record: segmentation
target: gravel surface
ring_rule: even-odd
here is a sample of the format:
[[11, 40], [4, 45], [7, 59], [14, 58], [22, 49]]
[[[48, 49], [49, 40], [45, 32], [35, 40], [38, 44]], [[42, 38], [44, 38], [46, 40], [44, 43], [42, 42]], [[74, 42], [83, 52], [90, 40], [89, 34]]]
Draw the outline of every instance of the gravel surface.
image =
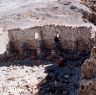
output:
[[27, 66], [12, 66], [8, 67], [4, 66], [5, 67], [0, 67], [0, 95], [33, 95], [38, 91], [37, 86], [38, 83], [45, 78], [47, 74], [45, 73], [44, 72], [44, 67], [40, 66], [36, 67], [38, 66], [31, 67]]

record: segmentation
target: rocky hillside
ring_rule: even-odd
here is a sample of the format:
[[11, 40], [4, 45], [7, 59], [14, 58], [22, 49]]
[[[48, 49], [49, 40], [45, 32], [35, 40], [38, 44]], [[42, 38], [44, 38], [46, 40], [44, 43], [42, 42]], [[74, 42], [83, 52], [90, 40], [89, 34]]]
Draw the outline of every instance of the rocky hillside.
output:
[[82, 0], [84, 5], [85, 5], [91, 10], [91, 14], [88, 15], [84, 18], [86, 18], [92, 23], [95, 25], [96, 25], [96, 18], [95, 20], [96, 16], [96, 0]]
[[83, 19], [83, 15], [87, 12], [87, 13], [91, 13], [91, 11], [87, 6], [83, 5], [81, 0], [47, 0], [41, 0], [38, 1], [34, 0], [19, 0], [21, 1], [13, 0], [5, 0], [1, 2], [0, 7], [0, 26], [6, 28], [6, 29], [13, 28], [28, 28], [34, 26], [44, 25], [51, 24], [61, 24], [69, 26], [85, 26], [89, 25], [93, 26], [85, 19]]

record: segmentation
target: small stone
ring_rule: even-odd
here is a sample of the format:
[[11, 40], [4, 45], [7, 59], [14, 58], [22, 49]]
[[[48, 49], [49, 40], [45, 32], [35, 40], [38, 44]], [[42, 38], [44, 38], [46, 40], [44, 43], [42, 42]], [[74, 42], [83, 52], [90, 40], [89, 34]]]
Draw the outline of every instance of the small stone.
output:
[[68, 78], [69, 78], [69, 75], [66, 75], [63, 77]]
[[28, 73], [27, 69], [26, 72], [27, 73]]

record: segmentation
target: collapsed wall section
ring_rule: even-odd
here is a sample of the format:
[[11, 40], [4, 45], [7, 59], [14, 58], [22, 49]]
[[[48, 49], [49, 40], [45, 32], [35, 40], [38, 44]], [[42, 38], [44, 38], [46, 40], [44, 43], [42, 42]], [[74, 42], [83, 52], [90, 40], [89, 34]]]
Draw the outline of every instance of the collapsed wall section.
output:
[[23, 46], [24, 42], [25, 43], [29, 44], [31, 48], [36, 49], [38, 45], [37, 44], [36, 33], [40, 34], [39, 35], [39, 38], [38, 39], [40, 43], [41, 43], [43, 44], [39, 44], [46, 48], [52, 49], [54, 45], [54, 37], [57, 36], [55, 35], [59, 33], [60, 35], [60, 43], [63, 49], [74, 50], [84, 50], [88, 49], [87, 50], [91, 49], [94, 43], [94, 38], [91, 38], [91, 34], [92, 32], [90, 27], [66, 27], [62, 25], [46, 25], [44, 26], [38, 26], [27, 29], [21, 30], [23, 29], [12, 29], [8, 31], [9, 37], [9, 42], [14, 42], [15, 44], [16, 45]]

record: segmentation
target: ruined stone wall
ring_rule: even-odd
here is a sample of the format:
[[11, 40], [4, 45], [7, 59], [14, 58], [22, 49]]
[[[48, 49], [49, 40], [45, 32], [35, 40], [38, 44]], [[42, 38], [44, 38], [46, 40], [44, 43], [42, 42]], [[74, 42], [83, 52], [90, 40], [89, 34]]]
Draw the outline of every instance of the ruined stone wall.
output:
[[45, 46], [47, 48], [53, 48], [54, 40], [55, 35], [58, 33], [60, 34], [60, 37], [61, 41], [60, 39], [61, 46], [65, 49], [69, 49], [73, 50], [74, 49], [83, 50], [87, 48], [91, 48], [92, 44], [91, 33], [91, 28], [85, 27], [74, 27], [76, 28], [62, 26], [61, 24], [61, 26], [59, 25], [55, 26], [57, 25], [46, 25], [44, 26], [39, 26], [28, 29], [23, 29], [25, 30], [19, 29], [13, 29], [8, 31], [9, 35], [9, 40], [13, 42], [17, 42], [21, 45], [25, 42], [29, 43], [32, 47], [32, 48], [36, 48], [37, 45], [35, 37], [35, 33], [38, 32], [40, 35], [41, 36], [40, 39], [42, 42], [44, 47]]
[[26, 30], [28, 29], [24, 30], [18, 29], [12, 29], [14, 30], [10, 30], [8, 33], [9, 38], [10, 42], [18, 42], [21, 47], [25, 42], [30, 43], [30, 46], [31, 44], [34, 49], [35, 45], [35, 35], [34, 37], [36, 30], [37, 29], [30, 29]]

